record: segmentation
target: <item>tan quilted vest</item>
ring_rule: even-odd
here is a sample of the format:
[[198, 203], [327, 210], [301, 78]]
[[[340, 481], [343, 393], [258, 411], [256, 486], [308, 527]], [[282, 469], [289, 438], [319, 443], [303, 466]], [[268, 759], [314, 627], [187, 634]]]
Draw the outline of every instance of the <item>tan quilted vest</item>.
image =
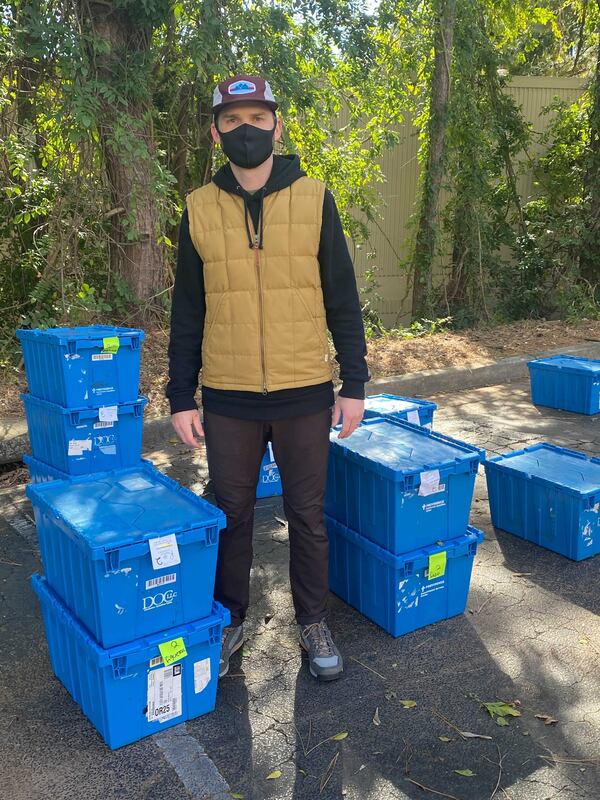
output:
[[202, 384], [212, 388], [264, 392], [315, 384], [331, 380], [332, 374], [318, 256], [325, 186], [323, 182], [303, 176], [289, 186], [264, 197], [264, 249], [250, 248], [244, 220], [244, 199], [221, 189], [212, 182], [191, 192], [186, 199], [192, 241], [204, 264], [206, 308], [202, 349]]

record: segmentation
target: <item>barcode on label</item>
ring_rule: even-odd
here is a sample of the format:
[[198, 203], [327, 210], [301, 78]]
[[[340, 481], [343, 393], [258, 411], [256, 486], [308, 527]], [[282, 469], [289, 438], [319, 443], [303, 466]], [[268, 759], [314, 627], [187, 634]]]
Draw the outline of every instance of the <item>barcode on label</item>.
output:
[[156, 657], [152, 658], [149, 663], [149, 667], [154, 667], [159, 665], [163, 663], [163, 659], [161, 655]]
[[114, 422], [110, 421], [102, 421], [94, 423], [93, 427], [94, 429], [107, 428], [111, 428], [114, 426]]
[[177, 573], [171, 573], [166, 575], [160, 576], [146, 581], [145, 586], [146, 590], [159, 586], [171, 583], [176, 582], [177, 578]]
[[113, 358], [113, 354], [111, 353], [98, 353], [92, 355], [92, 361], [105, 361], [112, 360]]

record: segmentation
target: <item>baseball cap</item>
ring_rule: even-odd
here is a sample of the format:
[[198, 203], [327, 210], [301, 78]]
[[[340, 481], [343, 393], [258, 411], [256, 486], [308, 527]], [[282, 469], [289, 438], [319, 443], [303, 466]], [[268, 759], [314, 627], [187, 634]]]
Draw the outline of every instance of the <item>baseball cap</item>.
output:
[[269, 83], [263, 77], [237, 74], [219, 83], [213, 92], [213, 114], [216, 115], [224, 106], [238, 102], [260, 102], [267, 105], [271, 110], [275, 110], [279, 107], [274, 97]]

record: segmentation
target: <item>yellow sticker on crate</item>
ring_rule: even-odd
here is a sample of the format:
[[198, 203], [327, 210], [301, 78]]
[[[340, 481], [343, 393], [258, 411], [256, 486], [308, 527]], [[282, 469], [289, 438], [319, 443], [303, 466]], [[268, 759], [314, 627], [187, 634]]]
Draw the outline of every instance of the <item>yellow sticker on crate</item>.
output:
[[111, 337], [107, 337], [103, 338], [103, 352], [112, 354], [116, 354], [119, 350], [120, 344], [119, 338], [116, 336]]
[[443, 551], [429, 556], [428, 573], [428, 580], [441, 577], [445, 574], [446, 569], [447, 557], [446, 551]]
[[180, 660], [187, 656], [187, 652], [182, 636], [173, 640], [159, 644], [159, 650], [164, 662], [164, 665], [167, 667], [175, 662]]

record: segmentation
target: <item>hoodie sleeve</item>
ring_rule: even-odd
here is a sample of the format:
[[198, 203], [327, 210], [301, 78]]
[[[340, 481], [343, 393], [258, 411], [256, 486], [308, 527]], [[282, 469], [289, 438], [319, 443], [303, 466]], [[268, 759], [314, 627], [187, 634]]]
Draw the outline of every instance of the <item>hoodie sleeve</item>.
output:
[[193, 244], [190, 234], [187, 207], [183, 211], [179, 232], [176, 274], [172, 301], [170, 331], [170, 339], [168, 349], [169, 371], [169, 380], [166, 389], [166, 395], [170, 402], [171, 413], [196, 409], [195, 394], [197, 389], [199, 372], [202, 366], [201, 353], [205, 311], [205, 303], [203, 263]]
[[326, 189], [324, 199], [321, 235], [318, 256], [327, 322], [336, 350], [336, 359], [340, 365], [340, 378], [343, 383], [338, 395], [346, 397], [360, 399], [364, 399], [364, 385], [370, 378], [366, 360], [366, 346], [362, 316], [353, 264], [343, 232], [342, 225], [334, 198], [330, 191]]

